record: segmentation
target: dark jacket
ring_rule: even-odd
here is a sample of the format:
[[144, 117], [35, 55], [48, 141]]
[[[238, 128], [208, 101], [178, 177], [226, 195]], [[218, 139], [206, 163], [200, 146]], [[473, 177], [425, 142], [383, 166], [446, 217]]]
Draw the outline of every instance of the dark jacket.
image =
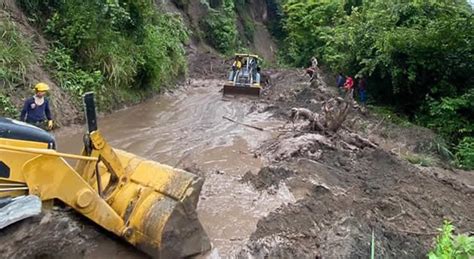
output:
[[336, 80], [337, 86], [338, 87], [343, 87], [346, 80], [346, 78], [344, 76], [340, 75], [338, 75]]
[[43, 104], [38, 106], [35, 102], [34, 97], [31, 97], [27, 99], [26, 98], [23, 108], [21, 112], [20, 119], [21, 121], [25, 121], [29, 123], [35, 123], [42, 122], [46, 120], [52, 120], [51, 112], [49, 107], [49, 103], [48, 99], [45, 98]]

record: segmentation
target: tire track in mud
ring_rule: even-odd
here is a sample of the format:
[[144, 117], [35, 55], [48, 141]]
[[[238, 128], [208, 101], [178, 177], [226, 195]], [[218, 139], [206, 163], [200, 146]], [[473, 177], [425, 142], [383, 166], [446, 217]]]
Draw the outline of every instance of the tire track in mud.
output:
[[[258, 100], [244, 97], [223, 97], [220, 91], [223, 80], [191, 80], [187, 85], [169, 93], [136, 106], [125, 109], [99, 119], [99, 128], [112, 146], [163, 163], [180, 167], [197, 167], [197, 173], [206, 178], [198, 206], [198, 214], [214, 246], [212, 253], [203, 257], [212, 257], [217, 256], [230, 257], [236, 254], [256, 229], [256, 224], [258, 220], [284, 203], [294, 202], [294, 197], [285, 186], [280, 186], [277, 192], [271, 195], [259, 192], [247, 184], [239, 181], [243, 175], [249, 171], [255, 173], [264, 165], [252, 152], [264, 141], [272, 137], [271, 133], [259, 131], [230, 122], [221, 117], [226, 116], [242, 122], [265, 128], [273, 127], [282, 123], [271, 118], [271, 113], [253, 111]], [[70, 130], [65, 130], [57, 134], [59, 150], [76, 153], [81, 143], [82, 129], [76, 129], [76, 133], [71, 135]], [[111, 256], [95, 250], [90, 253], [96, 256]], [[120, 248], [112, 250], [120, 252]]]

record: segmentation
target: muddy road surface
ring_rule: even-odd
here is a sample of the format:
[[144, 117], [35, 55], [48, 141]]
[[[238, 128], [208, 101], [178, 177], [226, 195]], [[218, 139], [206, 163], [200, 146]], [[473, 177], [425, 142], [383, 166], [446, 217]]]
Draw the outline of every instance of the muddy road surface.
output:
[[[223, 82], [218, 80], [203, 80], [190, 80], [187, 85], [176, 90], [136, 106], [125, 109], [99, 119], [99, 127], [110, 144], [114, 147], [169, 165], [187, 169], [206, 178], [198, 206], [199, 217], [211, 240], [214, 248], [210, 255], [228, 257], [236, 254], [254, 231], [258, 220], [284, 203], [294, 202], [294, 198], [287, 189], [281, 188], [275, 193], [259, 192], [249, 185], [239, 181], [246, 172], [257, 173], [262, 166], [262, 161], [254, 155], [254, 150], [264, 141], [272, 137], [270, 131], [261, 131], [234, 123], [223, 118], [225, 116], [240, 122], [263, 128], [278, 127], [283, 122], [271, 118], [271, 113], [255, 110], [257, 99], [242, 97], [223, 97], [220, 91]], [[62, 130], [56, 134], [59, 151], [77, 154], [82, 146], [82, 136], [84, 129], [77, 127]], [[119, 253], [123, 256], [124, 251], [118, 247], [111, 249], [111, 243], [105, 243], [86, 253], [92, 256], [110, 256], [106, 253]], [[133, 250], [128, 250], [127, 254], [134, 257]]]
[[[457, 233], [474, 233], [474, 172], [456, 170], [439, 160], [430, 148], [436, 135], [428, 130], [414, 126], [406, 127], [394, 124], [387, 119], [360, 109], [355, 104], [341, 130], [331, 133], [308, 129], [308, 122], [301, 119], [288, 124], [288, 113], [292, 107], [306, 108], [320, 114], [325, 101], [338, 95], [335, 89], [327, 86], [325, 78], [320, 76], [311, 86], [299, 70], [270, 70], [273, 85], [261, 99], [225, 97], [219, 92], [222, 83], [213, 72], [203, 79], [193, 80], [171, 92], [143, 103], [99, 118], [99, 127], [112, 146], [173, 166], [186, 169], [206, 179], [198, 206], [199, 217], [213, 244], [213, 250], [198, 258], [369, 258], [372, 232], [375, 238], [376, 258], [425, 258], [444, 219], [452, 220]], [[0, 236], [0, 242], [8, 245], [0, 247], [0, 253], [9, 257], [28, 257], [39, 255], [76, 258], [142, 258], [146, 256], [73, 212], [53, 212], [57, 216], [34, 221], [25, 227], [15, 226], [7, 231], [19, 230], [15, 239]], [[81, 150], [83, 128], [78, 126], [56, 132], [59, 151], [77, 153]], [[425, 150], [420, 155], [432, 156], [434, 163], [428, 167], [409, 163], [404, 156]], [[261, 131], [225, 120], [224, 116], [237, 121], [266, 129]], [[39, 242], [34, 235], [45, 235], [52, 238], [49, 243]], [[32, 253], [32, 247], [41, 252]]]

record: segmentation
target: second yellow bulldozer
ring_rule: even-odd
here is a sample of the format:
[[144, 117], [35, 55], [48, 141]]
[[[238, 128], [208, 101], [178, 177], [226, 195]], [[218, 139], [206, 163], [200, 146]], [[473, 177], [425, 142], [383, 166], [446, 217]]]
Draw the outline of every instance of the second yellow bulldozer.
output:
[[[260, 66], [259, 65], [260, 59], [257, 55], [249, 54], [241, 54], [237, 53], [235, 56], [235, 60], [232, 69], [229, 73], [227, 82], [224, 84], [223, 93], [224, 95], [231, 94], [239, 94], [256, 96], [260, 96], [262, 90]], [[240, 64], [237, 66], [236, 64]]]
[[[144, 159], [132, 154], [112, 148], [105, 140], [97, 127], [93, 93], [87, 93], [84, 97], [86, 118], [88, 129], [84, 139], [84, 146], [81, 156], [56, 152], [54, 139], [50, 134], [38, 128], [10, 119], [0, 118], [0, 216], [0, 230], [15, 222], [39, 212], [42, 203], [55, 200], [61, 201], [107, 230], [121, 237], [131, 244], [155, 258], [180, 258], [201, 253], [210, 249], [209, 239], [197, 217], [196, 208], [203, 181], [204, 180], [188, 172]], [[76, 159], [77, 163], [74, 168], [64, 159]]]

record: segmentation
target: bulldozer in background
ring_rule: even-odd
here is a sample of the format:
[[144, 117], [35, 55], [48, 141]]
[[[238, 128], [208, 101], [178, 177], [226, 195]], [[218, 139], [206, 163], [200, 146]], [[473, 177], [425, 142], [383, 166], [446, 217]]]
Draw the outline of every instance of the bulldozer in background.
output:
[[[188, 172], [144, 159], [124, 151], [113, 149], [105, 140], [97, 128], [94, 98], [92, 93], [86, 93], [84, 97], [86, 119], [88, 128], [84, 138], [84, 147], [81, 155], [60, 153], [55, 150], [55, 141], [53, 136], [41, 129], [12, 119], [0, 118], [0, 230], [20, 220], [40, 213], [42, 205], [59, 200], [107, 230], [117, 235], [154, 258], [180, 258], [205, 252], [211, 248], [209, 239], [197, 217], [196, 208], [203, 182], [202, 178]], [[77, 163], [74, 169], [65, 159], [76, 159]]]
[[260, 96], [262, 90], [261, 77], [261, 73], [259, 65], [260, 58], [256, 55], [250, 54], [239, 54], [235, 54], [235, 59], [240, 61], [242, 65], [240, 69], [233, 68], [229, 73], [228, 77], [228, 81], [224, 84], [223, 93], [224, 95], [229, 94], [243, 94], [247, 95]]

